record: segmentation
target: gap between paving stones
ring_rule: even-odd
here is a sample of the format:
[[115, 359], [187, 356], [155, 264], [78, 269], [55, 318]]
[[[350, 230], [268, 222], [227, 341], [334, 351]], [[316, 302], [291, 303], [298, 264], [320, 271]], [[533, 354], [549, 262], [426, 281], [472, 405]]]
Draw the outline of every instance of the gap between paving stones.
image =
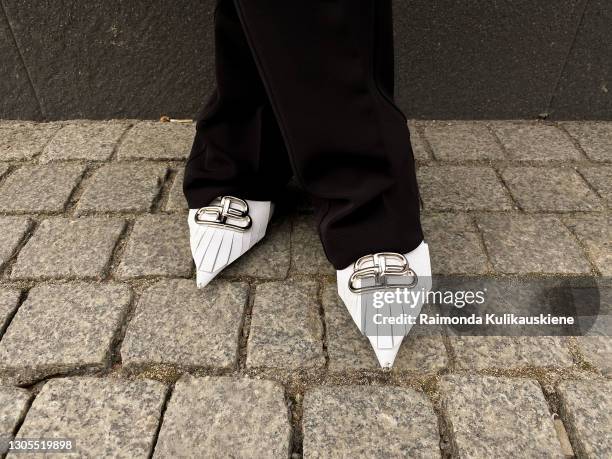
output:
[[578, 140], [573, 136], [571, 134], [567, 128], [566, 124], [561, 122], [562, 123], [554, 123], [553, 125], [563, 132], [573, 145], [575, 149], [581, 153], [582, 159], [591, 160], [586, 152]]
[[155, 451], [159, 437], [160, 432], [163, 424], [165, 415], [168, 407], [168, 404], [171, 398], [174, 391], [175, 385], [175, 381], [167, 386], [164, 398], [162, 405], [158, 424], [153, 437], [152, 446], [150, 453], [148, 457], [150, 459], [154, 456]]

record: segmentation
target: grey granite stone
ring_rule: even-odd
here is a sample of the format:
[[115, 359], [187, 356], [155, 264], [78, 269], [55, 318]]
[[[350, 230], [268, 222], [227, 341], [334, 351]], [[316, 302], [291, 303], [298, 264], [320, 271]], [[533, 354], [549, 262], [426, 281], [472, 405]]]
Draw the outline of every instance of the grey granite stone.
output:
[[487, 160], [504, 159], [504, 154], [494, 135], [490, 131], [486, 123], [480, 122], [441, 121], [428, 124], [424, 130], [425, 135], [431, 146], [436, 159], [446, 161]]
[[423, 123], [422, 122], [411, 120], [408, 123], [410, 135], [411, 144], [415, 160], [419, 162], [431, 160], [432, 156], [427, 148], [426, 143], [419, 131], [418, 125]]
[[29, 406], [29, 401], [31, 397], [30, 393], [26, 390], [14, 387], [4, 386], [0, 386], [0, 455], [7, 452], [6, 442], [14, 437], [15, 430], [24, 417]]
[[603, 210], [603, 206], [600, 200], [575, 170], [568, 168], [519, 167], [510, 167], [502, 170], [502, 176], [510, 191], [523, 210], [530, 212], [558, 212]]
[[271, 222], [267, 230], [265, 238], [223, 271], [222, 277], [246, 276], [264, 279], [285, 279], [288, 273], [290, 264], [290, 245], [291, 223], [287, 218], [280, 220], [275, 220]]
[[118, 163], [108, 164], [97, 170], [89, 180], [80, 199], [76, 211], [80, 214], [92, 212], [145, 212], [150, 210], [154, 200], [161, 188], [167, 170], [165, 166], [148, 162], [126, 163]]
[[0, 337], [5, 329], [8, 325], [10, 320], [18, 306], [21, 293], [19, 290], [2, 288], [0, 291]]
[[325, 362], [322, 341], [323, 329], [317, 299], [318, 285], [313, 281], [293, 281], [285, 282], [277, 281], [258, 285], [256, 288], [247, 351], [247, 367], [287, 368], [292, 369], [323, 366]]
[[443, 166], [423, 166], [418, 171], [419, 187], [425, 209], [430, 210], [450, 211], [473, 210], [505, 210], [512, 209], [512, 202], [503, 187], [493, 169], [489, 167], [479, 166], [462, 166], [447, 165]]
[[244, 283], [231, 283], [224, 281], [214, 281], [204, 289], [197, 289], [194, 280], [175, 280], [157, 282], [145, 291], [139, 301], [135, 314], [129, 324], [121, 351], [123, 365], [135, 367], [158, 364], [169, 364], [183, 367], [232, 368], [236, 362], [243, 312], [248, 298], [248, 285]]
[[26, 300], [19, 308], [0, 343], [0, 370], [4, 375], [18, 383], [28, 383], [46, 376], [84, 368], [105, 368], [109, 363], [111, 343], [125, 316], [131, 297], [129, 289], [125, 285], [111, 284], [65, 283], [67, 284], [41, 284], [32, 288]]
[[571, 140], [562, 130], [553, 125], [528, 122], [494, 122], [490, 124], [512, 159], [524, 161], [570, 161], [583, 159], [582, 154], [576, 149]]
[[562, 124], [570, 134], [580, 145], [589, 158], [596, 161], [608, 162], [612, 162], [612, 124], [608, 122], [567, 122]]
[[52, 137], [62, 125], [55, 123], [39, 123], [21, 122], [17, 123], [9, 122], [0, 123], [0, 161], [29, 159], [39, 154]]
[[[605, 376], [612, 376], [612, 336], [580, 336], [576, 338], [578, 342], [583, 355], [586, 361], [598, 368]], [[609, 319], [609, 315], [605, 317]]]
[[167, 123], [143, 121], [131, 128], [124, 138], [118, 150], [118, 159], [133, 159], [137, 158], [148, 159], [185, 159], [189, 154], [195, 134], [195, 124], [189, 124]]
[[291, 239], [292, 261], [292, 268], [295, 273], [302, 274], [320, 274], [335, 275], [336, 271], [327, 259], [317, 231], [315, 221], [313, 215], [301, 215], [294, 218]]
[[19, 244], [23, 239], [31, 225], [30, 219], [23, 217], [0, 217], [0, 268], [4, 265], [15, 252]]
[[529, 457], [563, 457], [548, 406], [538, 383], [532, 380], [516, 378], [511, 379], [472, 375], [467, 376], [449, 375], [442, 379], [440, 387], [444, 415], [447, 421], [454, 455], [462, 458], [503, 457], [523, 457], [528, 452]]
[[[337, 287], [335, 283], [325, 285], [322, 296], [322, 300], [325, 314], [327, 349], [329, 360], [329, 370], [338, 372], [365, 369], [369, 370], [380, 369], [379, 363], [367, 338], [362, 335], [337, 293]], [[434, 373], [445, 368], [448, 364], [446, 351], [441, 335], [419, 334], [416, 326], [404, 340], [393, 366], [394, 370], [424, 373]]]
[[612, 276], [612, 216], [605, 214], [600, 215], [581, 215], [573, 217], [565, 217], [564, 221], [586, 247], [591, 258], [601, 273], [605, 276]]
[[478, 232], [469, 215], [465, 214], [444, 213], [436, 214], [423, 214], [421, 220], [425, 236], [425, 240], [429, 246], [433, 274], [479, 274], [487, 271], [487, 259]]
[[482, 232], [489, 256], [495, 269], [504, 273], [590, 273], [590, 266], [581, 249], [569, 232], [556, 217], [551, 216], [512, 214], [491, 214], [477, 217], [477, 223]]
[[16, 263], [13, 268], [11, 277], [15, 279], [28, 278], [59, 278], [64, 277], [97, 278], [103, 277], [118, 239], [123, 230], [125, 224], [121, 219], [85, 218], [73, 219], [58, 217], [44, 220], [36, 230], [18, 256]]
[[177, 173], [175, 177], [169, 193], [168, 200], [165, 206], [165, 211], [175, 211], [188, 210], [188, 205], [185, 197], [183, 193], [184, 167], [182, 167]]
[[0, 210], [7, 212], [59, 212], [63, 211], [74, 189], [80, 180], [85, 170], [85, 166], [77, 164], [50, 164], [48, 165], [24, 165], [10, 174], [0, 188]]
[[[600, 166], [596, 167], [584, 167], [579, 169], [582, 175], [607, 203], [608, 207], [612, 207], [612, 166]], [[612, 138], [611, 140], [611, 149], [612, 147]]]
[[[70, 438], [75, 440], [76, 450], [65, 457], [79, 457], [148, 458], [153, 448], [166, 390], [163, 384], [149, 380], [124, 380], [113, 378], [91, 378], [66, 378], [54, 379], [46, 383], [34, 401], [16, 438]], [[23, 458], [40, 458], [40, 453], [24, 454], [19, 453], [8, 457]], [[53, 458], [60, 455], [52, 453]]]
[[44, 149], [40, 159], [44, 162], [56, 160], [81, 160], [104, 161], [110, 158], [121, 136], [129, 126], [129, 122], [121, 121], [113, 121], [105, 122], [98, 121], [94, 122], [73, 122], [62, 127]]
[[181, 215], [172, 216], [146, 215], [137, 219], [130, 237], [121, 262], [117, 270], [118, 276], [122, 278], [136, 278], [146, 276], [168, 276], [187, 277], [192, 273], [192, 263], [189, 241], [189, 232], [185, 217]]
[[566, 427], [577, 457], [592, 458], [603, 458], [612, 456], [612, 400], [612, 380], [592, 380], [590, 381], [565, 381], [560, 384], [557, 391], [560, 397], [562, 419]]
[[304, 397], [303, 429], [304, 433], [303, 448], [304, 457], [315, 458], [386, 457], [440, 458], [438, 423], [437, 418], [429, 401], [426, 396], [411, 389], [397, 387], [365, 386], [318, 387], [307, 392]]
[[272, 458], [289, 458], [291, 430], [282, 387], [271, 381], [264, 380], [234, 379], [226, 377], [214, 378], [209, 377], [197, 378], [186, 376], [177, 382], [167, 408], [155, 450], [154, 458], [171, 458], [175, 457], [190, 458], [222, 458], [226, 457], [241, 458], [267, 457]]
[[573, 361], [567, 343], [567, 338], [562, 337], [542, 336], [452, 336], [449, 340], [455, 356], [457, 367], [463, 369], [479, 370], [490, 369], [518, 369], [536, 367], [561, 368], [572, 367]]

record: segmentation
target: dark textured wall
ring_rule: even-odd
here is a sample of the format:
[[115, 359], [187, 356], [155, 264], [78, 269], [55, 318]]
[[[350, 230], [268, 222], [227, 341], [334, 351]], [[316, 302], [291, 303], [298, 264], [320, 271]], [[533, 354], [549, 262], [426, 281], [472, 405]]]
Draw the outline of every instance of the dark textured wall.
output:
[[[397, 75], [397, 101], [410, 118], [533, 118], [544, 116], [559, 119], [612, 119], [612, 0], [395, 0]], [[163, 114], [179, 117], [191, 117], [200, 107], [214, 83], [213, 68], [212, 15], [215, 0], [85, 0], [0, 0], [0, 118], [47, 119], [87, 118], [156, 118]]]

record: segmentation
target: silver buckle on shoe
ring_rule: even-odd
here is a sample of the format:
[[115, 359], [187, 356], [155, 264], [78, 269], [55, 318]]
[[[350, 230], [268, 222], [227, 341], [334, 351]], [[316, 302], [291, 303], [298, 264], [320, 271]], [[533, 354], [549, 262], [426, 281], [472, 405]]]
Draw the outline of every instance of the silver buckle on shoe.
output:
[[[394, 287], [412, 288], [418, 284], [418, 278], [415, 272], [410, 268], [407, 260], [404, 255], [398, 253], [386, 252], [381, 252], [359, 258], [354, 265], [354, 271], [349, 280], [349, 288], [352, 293], [360, 293]], [[401, 277], [403, 276], [411, 276], [413, 281], [409, 284], [388, 285], [388, 277]], [[365, 287], [356, 287], [356, 280], [365, 278], [374, 278], [374, 285]]]
[[195, 215], [195, 219], [196, 223], [220, 227], [237, 231], [244, 231], [250, 228], [252, 223], [251, 219], [248, 214], [249, 210], [247, 202], [239, 198], [228, 196], [223, 196], [214, 200], [209, 206], [200, 208]]

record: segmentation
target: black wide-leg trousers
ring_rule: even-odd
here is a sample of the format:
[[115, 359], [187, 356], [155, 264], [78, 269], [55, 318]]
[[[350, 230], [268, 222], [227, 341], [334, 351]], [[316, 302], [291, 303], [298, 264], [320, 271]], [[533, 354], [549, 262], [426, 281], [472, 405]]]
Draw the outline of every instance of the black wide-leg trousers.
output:
[[275, 201], [292, 175], [312, 197], [316, 206], [320, 237], [328, 259], [338, 269], [343, 269], [362, 255], [385, 251], [405, 253], [417, 247], [423, 239], [419, 216], [419, 201], [414, 162], [406, 119], [393, 102], [393, 46], [391, 0], [218, 0], [215, 16], [215, 39], [217, 88], [198, 118], [196, 135], [185, 173], [184, 191], [190, 208], [206, 206], [217, 196], [232, 195], [246, 199]]

